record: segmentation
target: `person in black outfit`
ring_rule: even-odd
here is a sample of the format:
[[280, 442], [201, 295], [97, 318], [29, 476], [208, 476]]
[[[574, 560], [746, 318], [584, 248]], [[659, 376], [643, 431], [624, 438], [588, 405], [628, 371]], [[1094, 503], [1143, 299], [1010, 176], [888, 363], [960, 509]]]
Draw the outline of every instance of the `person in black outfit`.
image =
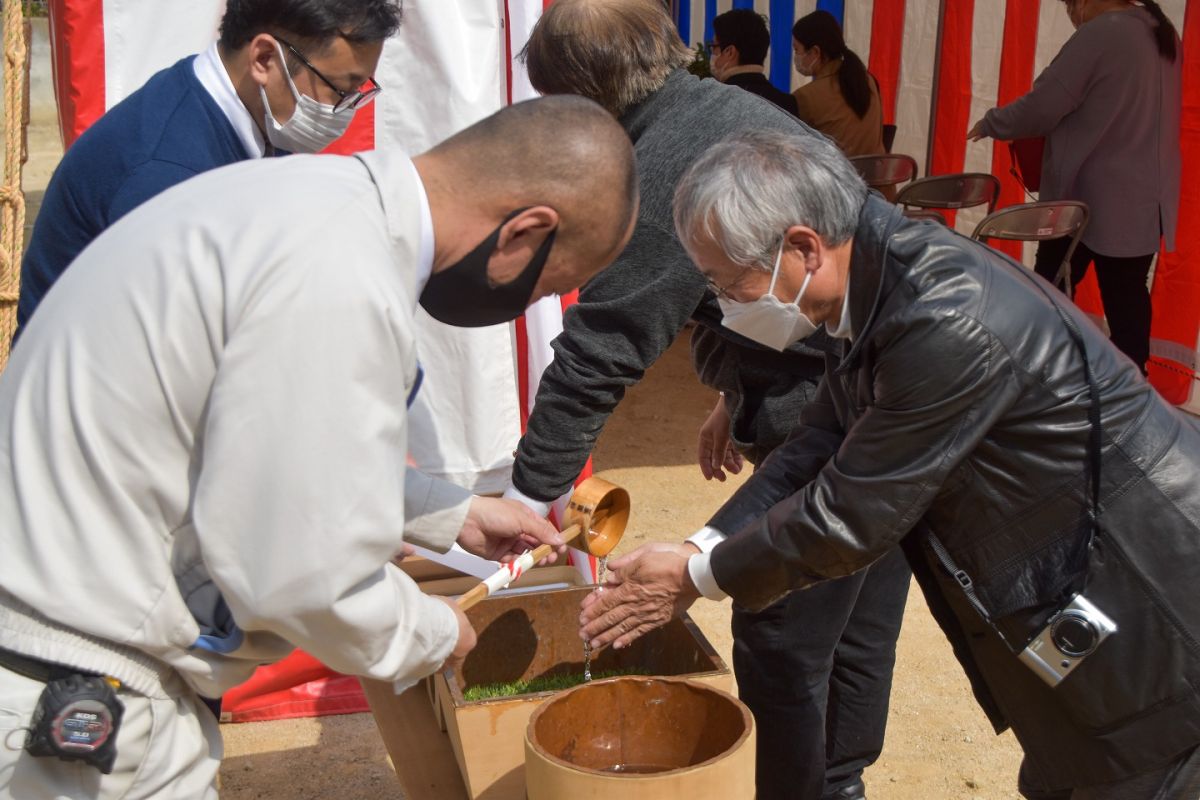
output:
[[[746, 459], [758, 465], [789, 436], [813, 395], [833, 340], [821, 334], [783, 351], [758, 345], [724, 326], [718, 296], [726, 287], [709, 287], [674, 234], [672, 211], [675, 186], [686, 169], [713, 145], [742, 133], [772, 130], [819, 137], [796, 117], [733, 86], [692, 76], [684, 68], [693, 57], [660, 4], [634, 0], [556, 0], [536, 24], [524, 55], [533, 87], [544, 94], [577, 93], [596, 100], [618, 118], [634, 144], [642, 196], [632, 241], [609, 268], [580, 291], [579, 301], [564, 313], [562, 333], [553, 341], [554, 358], [543, 374], [514, 465], [510, 496], [544, 513], [552, 502], [570, 491], [607, 420], [624, 395], [694, 319], [693, 356], [701, 382], [724, 393], [713, 412], [724, 414], [723, 434]], [[864, 796], [861, 771], [877, 758], [882, 748], [895, 651], [911, 574], [899, 553], [858, 574], [795, 594], [760, 612], [733, 607], [734, 665], [741, 697], [754, 712], [757, 728], [757, 800], [856, 800]], [[680, 547], [697, 551], [716, 544], [701, 531]]]
[[716, 16], [713, 21], [714, 41], [709, 44], [711, 71], [719, 81], [742, 88], [771, 102], [793, 115], [798, 111], [796, 98], [773, 85], [766, 76], [764, 67], [770, 44], [770, 35], [765, 18], [750, 9], [735, 9]]

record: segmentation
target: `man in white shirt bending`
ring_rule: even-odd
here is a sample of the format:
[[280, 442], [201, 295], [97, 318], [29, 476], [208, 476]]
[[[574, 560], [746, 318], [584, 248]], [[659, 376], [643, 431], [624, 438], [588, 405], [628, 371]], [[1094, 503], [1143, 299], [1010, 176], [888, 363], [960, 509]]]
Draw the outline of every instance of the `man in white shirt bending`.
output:
[[[0, 382], [0, 734], [31, 728], [33, 749], [84, 757], [76, 764], [17, 748], [0, 748], [0, 797], [55, 797], [66, 791], [97, 797], [212, 797], [221, 746], [215, 719], [198, 705], [197, 694], [216, 696], [298, 645], [340, 672], [406, 684], [469, 652], [475, 633], [451, 602], [425, 596], [391, 562], [406, 540], [443, 551], [454, 542], [494, 558], [557, 535], [532, 517], [502, 513], [445, 483], [406, 479], [406, 408], [421, 382], [413, 317], [418, 301], [437, 319], [466, 327], [513, 319], [534, 299], [579, 287], [611, 261], [629, 239], [638, 200], [631, 145], [618, 124], [598, 106], [578, 98], [550, 98], [506, 108], [415, 159], [383, 151], [356, 157], [298, 157], [237, 163], [176, 186], [125, 216], [85, 250], [33, 317]], [[95, 718], [59, 714], [63, 693], [84, 692]], [[60, 718], [73, 725], [39, 738], [38, 708], [51, 729]]]

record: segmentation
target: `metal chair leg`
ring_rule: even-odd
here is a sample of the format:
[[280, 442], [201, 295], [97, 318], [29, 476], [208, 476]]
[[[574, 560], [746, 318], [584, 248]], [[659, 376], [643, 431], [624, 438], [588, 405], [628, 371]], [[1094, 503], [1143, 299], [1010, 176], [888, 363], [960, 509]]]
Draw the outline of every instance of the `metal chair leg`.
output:
[[1063, 261], [1055, 277], [1053, 282], [1056, 287], [1060, 287], [1068, 299], [1073, 299], [1073, 290], [1071, 278], [1071, 273], [1072, 269], [1069, 257]]

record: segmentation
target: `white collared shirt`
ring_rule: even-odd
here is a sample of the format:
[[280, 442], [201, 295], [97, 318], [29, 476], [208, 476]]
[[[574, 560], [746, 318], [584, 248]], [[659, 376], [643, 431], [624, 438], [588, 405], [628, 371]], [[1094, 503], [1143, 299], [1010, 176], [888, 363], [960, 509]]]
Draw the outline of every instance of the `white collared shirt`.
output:
[[[718, 585], [712, 572], [710, 561], [711, 551], [727, 537], [725, 533], [711, 526], [706, 526], [686, 540], [699, 548], [701, 552], [690, 557], [688, 563], [688, 571], [693, 583], [703, 596], [711, 600], [723, 600], [728, 596]], [[840, 322], [836, 328], [830, 328], [829, 324], [825, 323], [826, 333], [835, 338], [850, 339], [852, 333], [850, 314], [850, 290], [848, 277]]]
[[825, 325], [826, 331], [831, 337], [842, 339], [850, 339], [852, 334], [850, 315], [850, 300], [849, 277], [847, 283], [840, 321], [836, 328], [831, 328], [827, 321]]
[[234, 129], [249, 158], [262, 158], [266, 152], [266, 146], [262, 133], [236, 91], [218, 52], [218, 46], [215, 41], [208, 49], [196, 56], [193, 63], [193, 69], [197, 78], [220, 108]]

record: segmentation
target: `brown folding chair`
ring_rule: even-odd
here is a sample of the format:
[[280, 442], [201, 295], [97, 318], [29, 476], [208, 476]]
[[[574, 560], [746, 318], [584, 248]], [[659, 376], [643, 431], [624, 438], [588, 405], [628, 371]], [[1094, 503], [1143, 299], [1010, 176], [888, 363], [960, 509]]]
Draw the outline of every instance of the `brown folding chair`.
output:
[[1067, 237], [1071, 238], [1065, 257], [1053, 281], [1055, 285], [1060, 285], [1068, 297], [1072, 295], [1071, 276], [1071, 259], [1089, 219], [1089, 209], [1085, 203], [1072, 201], [1049, 201], [1015, 205], [990, 214], [980, 221], [971, 237], [981, 241], [993, 239], [1024, 241], [1042, 241]]
[[882, 190], [912, 181], [917, 176], [917, 163], [911, 156], [899, 154], [887, 154], [885, 155], [870, 155], [853, 157], [849, 159], [868, 187]]
[[896, 203], [901, 206], [928, 209], [960, 209], [986, 205], [989, 214], [993, 212], [1000, 193], [1000, 182], [995, 176], [984, 173], [963, 173], [957, 174], [932, 176], [916, 180], [904, 187], [897, 196]]

